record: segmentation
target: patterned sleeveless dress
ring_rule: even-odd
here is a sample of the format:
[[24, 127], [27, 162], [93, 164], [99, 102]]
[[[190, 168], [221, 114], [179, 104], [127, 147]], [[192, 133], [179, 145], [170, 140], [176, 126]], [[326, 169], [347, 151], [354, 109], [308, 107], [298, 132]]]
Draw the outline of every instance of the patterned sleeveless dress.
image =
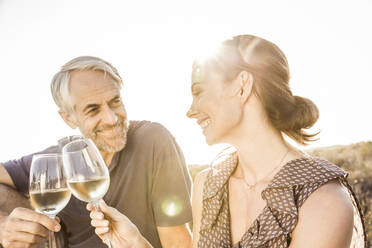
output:
[[230, 225], [228, 197], [228, 182], [230, 177], [233, 173], [237, 166], [237, 155], [234, 153], [229, 155], [227, 159], [212, 167], [207, 176], [203, 190], [203, 203], [202, 216], [198, 246], [200, 248], [284, 248], [289, 247], [291, 240], [291, 234], [297, 224], [298, 218], [298, 210], [309, 196], [313, 192], [321, 186], [331, 180], [338, 179], [344, 187], [348, 190], [354, 206], [354, 229], [351, 248], [362, 248], [366, 247], [366, 239], [363, 221], [354, 194], [346, 180], [348, 174], [343, 170], [327, 161], [317, 158], [306, 157], [293, 160], [290, 161], [282, 167], [265, 190], [261, 193], [262, 197], [266, 202], [266, 206], [257, 218], [245, 233], [237, 244], [232, 245]]

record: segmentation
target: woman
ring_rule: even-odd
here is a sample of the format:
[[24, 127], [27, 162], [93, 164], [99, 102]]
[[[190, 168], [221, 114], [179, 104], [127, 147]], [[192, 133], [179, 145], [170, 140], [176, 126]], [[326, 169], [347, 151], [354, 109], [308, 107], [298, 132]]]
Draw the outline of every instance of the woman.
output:
[[276, 45], [264, 39], [250, 35], [241, 35], [225, 41], [215, 55], [202, 61], [196, 60], [193, 67], [192, 88], [193, 102], [186, 116], [196, 119], [202, 129], [208, 144], [227, 143], [236, 148], [235, 152], [226, 155], [210, 169], [202, 172], [195, 178], [193, 197], [193, 247], [302, 247], [332, 248], [365, 247], [365, 237], [362, 219], [351, 190], [346, 180], [347, 173], [327, 161], [309, 156], [287, 143], [283, 136], [287, 136], [296, 142], [303, 145], [313, 140], [317, 134], [306, 133], [305, 129], [310, 128], [317, 120], [319, 115], [318, 110], [314, 103], [308, 99], [293, 95], [289, 87], [289, 70], [286, 57]]

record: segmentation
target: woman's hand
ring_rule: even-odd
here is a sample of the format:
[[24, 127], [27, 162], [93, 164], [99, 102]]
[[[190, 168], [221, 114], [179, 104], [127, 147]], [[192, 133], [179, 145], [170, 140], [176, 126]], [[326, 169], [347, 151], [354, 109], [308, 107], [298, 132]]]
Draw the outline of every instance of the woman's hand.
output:
[[90, 216], [92, 220], [91, 225], [95, 227], [95, 232], [106, 244], [107, 240], [105, 239], [109, 238], [114, 248], [148, 247], [152, 246], [142, 237], [137, 227], [124, 215], [114, 208], [110, 207], [102, 200], [100, 200], [99, 205], [100, 211], [97, 211], [90, 202], [87, 206], [87, 210], [91, 211]]

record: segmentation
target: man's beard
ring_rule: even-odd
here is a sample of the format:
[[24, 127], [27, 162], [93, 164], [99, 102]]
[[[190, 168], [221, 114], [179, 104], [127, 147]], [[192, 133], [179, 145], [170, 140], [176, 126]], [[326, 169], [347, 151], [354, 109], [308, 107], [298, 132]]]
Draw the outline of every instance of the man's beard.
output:
[[[90, 134], [85, 134], [83, 133], [85, 137], [92, 139], [92, 140], [100, 151], [109, 152], [117, 152], [121, 150], [125, 147], [127, 140], [127, 134], [129, 127], [129, 122], [123, 118], [120, 118], [117, 123], [116, 125], [108, 127], [108, 126], [94, 128], [96, 129]], [[119, 136], [114, 140], [115, 144], [110, 144], [106, 142], [104, 138], [99, 138], [98, 131], [103, 131], [106, 129], [111, 129], [113, 128], [119, 128], [121, 131]]]

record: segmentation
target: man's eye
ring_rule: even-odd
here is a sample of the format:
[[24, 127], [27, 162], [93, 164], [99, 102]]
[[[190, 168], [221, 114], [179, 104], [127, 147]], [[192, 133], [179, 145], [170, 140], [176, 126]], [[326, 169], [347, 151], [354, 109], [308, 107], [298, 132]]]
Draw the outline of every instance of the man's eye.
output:
[[120, 98], [114, 100], [109, 104], [114, 107], [121, 106], [122, 102]]
[[97, 112], [98, 110], [98, 108], [92, 108], [94, 109], [90, 109], [88, 112], [88, 114], [92, 114]]

